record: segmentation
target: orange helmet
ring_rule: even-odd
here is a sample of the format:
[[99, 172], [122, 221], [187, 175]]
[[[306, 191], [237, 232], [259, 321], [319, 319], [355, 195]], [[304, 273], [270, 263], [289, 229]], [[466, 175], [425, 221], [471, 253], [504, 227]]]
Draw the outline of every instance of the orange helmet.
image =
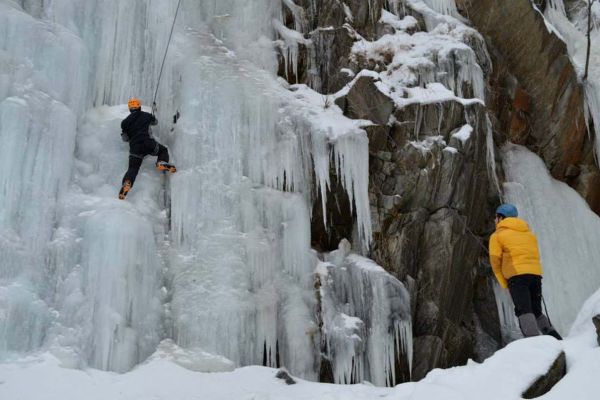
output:
[[130, 110], [133, 109], [140, 109], [142, 104], [140, 100], [134, 97], [132, 97], [128, 102], [128, 107]]

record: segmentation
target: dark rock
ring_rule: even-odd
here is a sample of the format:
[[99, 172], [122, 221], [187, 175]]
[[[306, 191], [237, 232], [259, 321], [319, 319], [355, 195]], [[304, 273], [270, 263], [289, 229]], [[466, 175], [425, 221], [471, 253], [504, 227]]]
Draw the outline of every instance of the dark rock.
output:
[[526, 399], [532, 399], [543, 395], [549, 392], [554, 386], [557, 383], [566, 375], [566, 356], [564, 352], [560, 354], [551, 366], [547, 373], [536, 380], [529, 389], [524, 392], [522, 396]]
[[413, 381], [417, 381], [425, 377], [431, 369], [431, 365], [439, 365], [443, 364], [446, 357], [441, 338], [429, 335], [431, 336], [419, 336], [414, 339], [414, 358], [412, 376]]
[[350, 118], [369, 120], [378, 125], [387, 125], [390, 117], [394, 109], [394, 104], [392, 100], [381, 92], [375, 85], [375, 78], [368, 76], [360, 76], [356, 81], [345, 97], [336, 100], [336, 103], [344, 110], [344, 114]]
[[354, 216], [351, 211], [350, 202], [347, 193], [335, 175], [335, 172], [331, 172], [331, 184], [327, 194], [326, 210], [327, 224], [327, 228], [323, 221], [323, 209], [320, 191], [313, 204], [311, 231], [311, 246], [315, 249], [321, 252], [326, 252], [336, 250], [341, 240], [345, 238], [351, 238], [354, 224]]
[[316, 64], [317, 75], [320, 82], [315, 89], [323, 93], [335, 93], [341, 89], [352, 80], [351, 76], [340, 70], [348, 67], [350, 63], [349, 59], [355, 39], [354, 31], [346, 26], [337, 28], [319, 29], [312, 31], [310, 35], [312, 41]]
[[597, 335], [597, 341], [600, 346], [600, 315], [596, 315], [592, 320], [595, 326]]
[[296, 384], [296, 381], [290, 376], [288, 372], [282, 369], [280, 369], [276, 374], [276, 378], [284, 380], [287, 385], [291, 385]]

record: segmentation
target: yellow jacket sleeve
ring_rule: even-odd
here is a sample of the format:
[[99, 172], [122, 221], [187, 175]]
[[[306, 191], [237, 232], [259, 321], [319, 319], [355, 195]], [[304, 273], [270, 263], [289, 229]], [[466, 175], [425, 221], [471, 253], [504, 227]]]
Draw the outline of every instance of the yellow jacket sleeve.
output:
[[493, 271], [499, 283], [502, 288], [507, 288], [507, 281], [502, 272], [502, 259], [503, 249], [501, 243], [500, 243], [496, 234], [492, 234], [489, 241], [489, 252], [490, 262]]

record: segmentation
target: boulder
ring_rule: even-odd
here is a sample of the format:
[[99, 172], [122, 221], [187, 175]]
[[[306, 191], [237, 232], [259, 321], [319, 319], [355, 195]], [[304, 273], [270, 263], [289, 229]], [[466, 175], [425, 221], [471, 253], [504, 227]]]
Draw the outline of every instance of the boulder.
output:
[[387, 125], [391, 115], [395, 107], [393, 101], [379, 90], [376, 85], [377, 79], [371, 76], [361, 76], [355, 82], [346, 96], [337, 99], [336, 103], [344, 112], [348, 118], [369, 120], [378, 125]]
[[533, 399], [548, 393], [554, 386], [557, 383], [566, 375], [566, 356], [564, 352], [561, 352], [560, 354], [551, 366], [547, 373], [536, 380], [522, 395], [524, 399]]
[[595, 315], [592, 320], [595, 326], [597, 335], [597, 341], [600, 347], [600, 315]]

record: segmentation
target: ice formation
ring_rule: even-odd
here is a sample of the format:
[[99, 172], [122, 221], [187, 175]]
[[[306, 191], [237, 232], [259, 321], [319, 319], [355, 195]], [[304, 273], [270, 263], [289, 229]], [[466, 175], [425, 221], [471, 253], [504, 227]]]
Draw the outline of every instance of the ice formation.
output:
[[318, 265], [320, 303], [322, 310], [324, 350], [326, 356], [331, 362], [335, 382], [343, 383], [360, 382], [366, 380], [378, 385], [392, 386], [397, 382], [395, 366], [404, 358], [408, 361], [408, 370], [412, 370], [412, 333], [409, 292], [404, 285], [371, 260], [350, 253], [350, 245], [344, 239], [337, 250], [324, 257], [326, 261]]
[[[0, 138], [3, 144], [0, 153], [5, 172], [0, 180], [0, 355], [3, 359], [46, 348], [56, 354], [64, 365], [127, 371], [151, 355], [166, 337], [200, 357], [216, 364], [285, 366], [297, 375], [314, 380], [321, 345], [315, 318], [316, 299], [313, 287], [317, 257], [310, 247], [310, 210], [320, 191], [325, 212], [330, 170], [335, 170], [350, 198], [356, 220], [356, 250], [367, 250], [371, 236], [371, 220], [368, 199], [368, 152], [364, 121], [348, 120], [337, 106], [324, 104], [321, 95], [304, 86], [287, 87], [276, 79], [278, 37], [288, 45], [301, 42], [302, 14], [294, 32], [279, 23], [284, 6], [297, 13], [293, 2], [229, 0], [214, 2], [183, 2], [158, 95], [160, 124], [153, 134], [168, 146], [179, 173], [170, 177], [158, 175], [147, 159], [126, 203], [115, 199], [127, 159], [127, 145], [120, 141], [119, 123], [127, 114], [126, 99], [134, 94], [150, 103], [177, 1], [121, 2], [108, 8], [104, 1], [16, 2], [0, 0]], [[372, 333], [361, 356], [367, 372], [359, 377], [385, 384], [401, 343], [404, 357], [410, 357], [409, 318], [405, 314], [392, 325], [393, 333]], [[369, 313], [373, 319], [391, 315], [388, 302], [396, 298], [402, 285], [397, 281], [397, 290], [380, 293]], [[381, 270], [373, 280], [392, 279]], [[182, 114], [176, 125], [170, 121], [177, 110]], [[356, 314], [368, 314], [356, 304]], [[359, 274], [345, 280], [365, 278]]]
[[538, 239], [544, 273], [543, 288], [551, 319], [561, 332], [567, 333], [584, 301], [596, 291], [600, 285], [600, 270], [596, 267], [600, 254], [597, 237], [600, 230], [600, 219], [577, 193], [565, 184], [554, 180], [549, 174], [542, 160], [524, 148], [512, 145], [504, 150], [503, 165], [507, 175], [507, 181], [504, 185], [505, 199], [516, 205], [522, 217], [527, 221]]

